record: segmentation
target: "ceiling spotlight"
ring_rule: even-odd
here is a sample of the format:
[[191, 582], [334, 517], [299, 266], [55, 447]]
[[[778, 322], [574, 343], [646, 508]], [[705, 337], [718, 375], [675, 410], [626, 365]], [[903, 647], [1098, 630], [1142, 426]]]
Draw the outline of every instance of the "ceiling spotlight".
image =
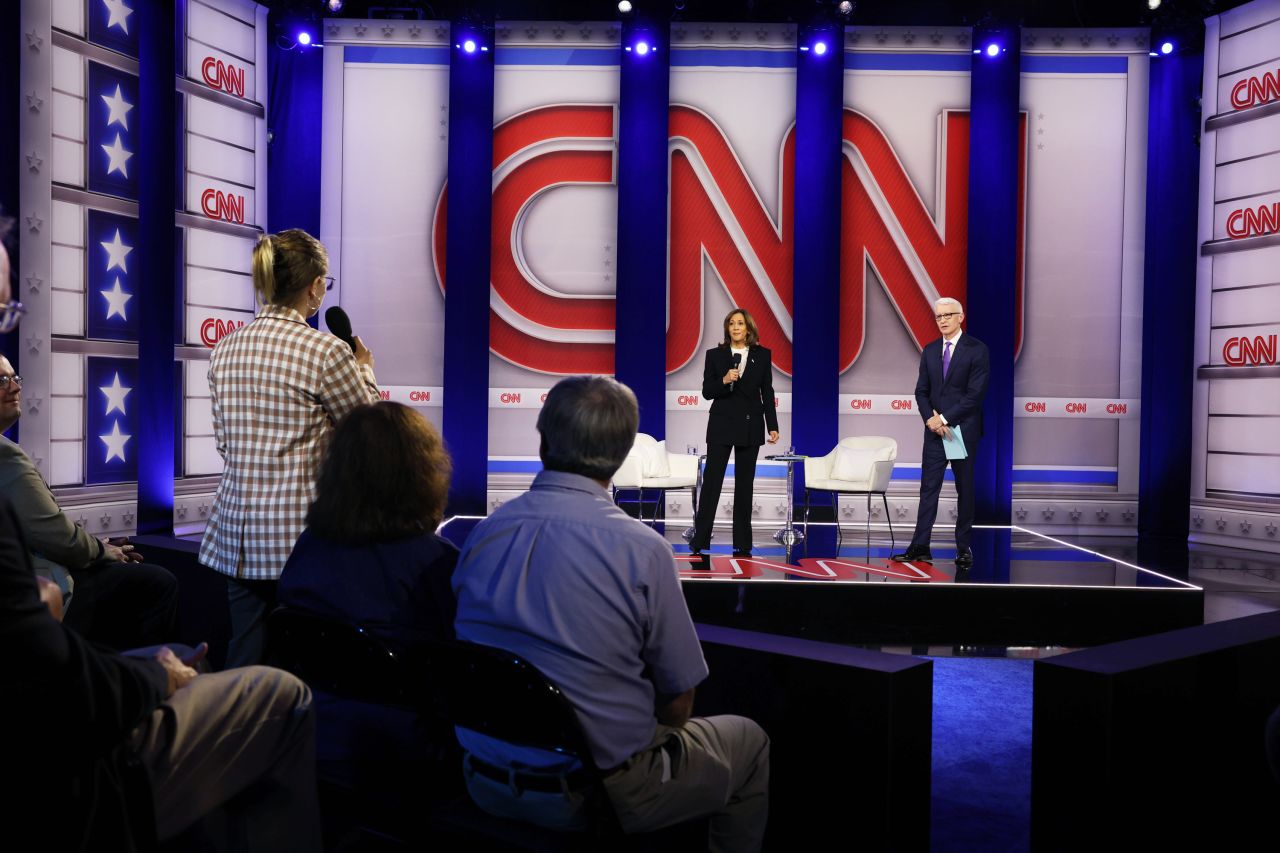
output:
[[827, 44], [823, 41], [819, 41], [814, 44], [813, 51], [816, 55], [824, 55], [827, 50]]
[[1173, 51], [1174, 47], [1173, 43], [1170, 41], [1164, 41], [1160, 46], [1160, 53], [1164, 55], [1168, 55]]
[[622, 14], [628, 14], [632, 12], [633, 8], [633, 4], [628, 0], [619, 0], [617, 7], [618, 12]]
[[298, 33], [297, 40], [297, 44], [304, 46], [309, 46], [312, 42], [312, 38], [309, 32], [305, 30], [303, 30]]
[[636, 44], [635, 49], [636, 53], [642, 56], [647, 55], [650, 50], [650, 46], [647, 41], [641, 40]]
[[843, 16], [847, 17], [851, 15], [854, 9], [854, 3], [849, 0], [842, 0], [838, 3], [837, 8], [838, 12]]
[[984, 52], [990, 57], [995, 57], [1000, 53], [1001, 49], [998, 43], [992, 42], [987, 45]]
[[344, 0], [326, 0], [326, 6], [331, 13], [340, 13], [344, 5]]
[[1158, 9], [1161, 5], [1161, 0], [1147, 0], [1147, 3], [1149, 10], [1154, 11]]
[[474, 53], [477, 46], [474, 39], [468, 38], [462, 42], [462, 49], [467, 53]]

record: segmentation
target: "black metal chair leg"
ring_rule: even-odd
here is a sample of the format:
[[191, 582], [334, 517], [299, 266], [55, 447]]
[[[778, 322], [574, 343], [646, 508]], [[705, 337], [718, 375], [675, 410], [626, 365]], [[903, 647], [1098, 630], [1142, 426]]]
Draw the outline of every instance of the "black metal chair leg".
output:
[[896, 544], [896, 539], [894, 535], [891, 516], [887, 501], [887, 495], [882, 492], [882, 501], [883, 499], [888, 524], [891, 536], [891, 552]]
[[866, 558], [869, 563], [870, 559], [871, 527], [871, 515], [870, 511], [871, 501], [871, 494], [868, 492], [866, 496]]

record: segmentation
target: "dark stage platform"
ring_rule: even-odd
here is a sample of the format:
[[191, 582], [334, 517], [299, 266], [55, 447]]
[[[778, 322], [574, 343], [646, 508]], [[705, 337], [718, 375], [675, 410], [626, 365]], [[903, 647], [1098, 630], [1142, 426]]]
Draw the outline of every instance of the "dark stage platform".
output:
[[[846, 528], [839, 539], [834, 524], [810, 524], [807, 541], [794, 547], [790, 561], [771, 536], [778, 525], [756, 522], [756, 546], [750, 559], [732, 558], [728, 545], [712, 545], [711, 571], [695, 570], [682, 535], [686, 521], [656, 525], [672, 541], [690, 611], [696, 622], [839, 643], [878, 646], [1089, 646], [1202, 624], [1203, 592], [1199, 586], [1021, 527], [983, 527], [974, 529], [974, 565], [968, 572], [956, 572], [953, 549], [935, 542], [933, 563], [896, 563], [888, 555], [905, 548], [905, 541], [867, 540], [860, 529]], [[461, 543], [477, 518], [446, 519], [440, 534]], [[714, 542], [729, 540], [727, 525], [717, 530]]]
[[888, 559], [892, 552], [904, 550], [905, 543], [869, 542], [849, 533], [838, 543], [834, 525], [810, 525], [808, 541], [794, 548], [789, 562], [782, 546], [758, 547], [750, 559], [734, 558], [713, 546], [710, 571], [698, 569], [672, 524], [670, 528], [687, 599], [694, 621], [842, 643], [927, 645], [1086, 646], [1201, 624], [1204, 591], [1184, 581], [1020, 527], [986, 527], [974, 529], [974, 566], [967, 571], [956, 569], [953, 548], [933, 547], [934, 562], [899, 563]]

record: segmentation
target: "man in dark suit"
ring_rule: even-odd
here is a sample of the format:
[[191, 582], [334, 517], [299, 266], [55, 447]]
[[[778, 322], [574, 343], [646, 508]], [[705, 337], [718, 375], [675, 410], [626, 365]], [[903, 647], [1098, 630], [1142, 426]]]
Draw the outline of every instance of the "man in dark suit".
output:
[[[942, 337], [926, 346], [922, 353], [915, 395], [918, 408], [926, 426], [922, 456], [920, 498], [915, 532], [906, 552], [891, 556], [897, 562], [932, 561], [930, 539], [937, 512], [938, 500], [947, 464], [951, 463], [958, 500], [956, 530], [956, 567], [962, 570], [970, 568], [973, 563], [970, 541], [975, 506], [974, 493], [974, 457], [983, 429], [982, 408], [990, 373], [988, 349], [984, 344], [961, 330], [964, 315], [962, 305], [948, 296], [935, 302], [935, 319]], [[948, 460], [943, 441], [953, 437], [953, 427], [958, 427], [966, 453], [965, 458]]]

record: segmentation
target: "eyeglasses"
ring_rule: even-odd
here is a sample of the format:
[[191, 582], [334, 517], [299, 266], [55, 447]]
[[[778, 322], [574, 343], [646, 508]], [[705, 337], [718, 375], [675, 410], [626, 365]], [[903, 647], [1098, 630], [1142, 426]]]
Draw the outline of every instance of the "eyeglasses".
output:
[[948, 313], [942, 313], [934, 315], [935, 321], [940, 322], [953, 317], [962, 316], [961, 312], [952, 312]]
[[15, 385], [19, 389], [23, 387], [23, 380], [21, 376], [17, 375], [11, 376], [0, 376], [0, 392], [7, 391], [11, 384]]
[[332, 291], [336, 283], [336, 278], [333, 276], [324, 276], [323, 278], [326, 284], [325, 287], [326, 292]]
[[12, 331], [17, 328], [22, 317], [25, 313], [26, 309], [22, 302], [15, 301], [11, 301], [6, 303], [0, 303], [0, 333], [7, 333]]

